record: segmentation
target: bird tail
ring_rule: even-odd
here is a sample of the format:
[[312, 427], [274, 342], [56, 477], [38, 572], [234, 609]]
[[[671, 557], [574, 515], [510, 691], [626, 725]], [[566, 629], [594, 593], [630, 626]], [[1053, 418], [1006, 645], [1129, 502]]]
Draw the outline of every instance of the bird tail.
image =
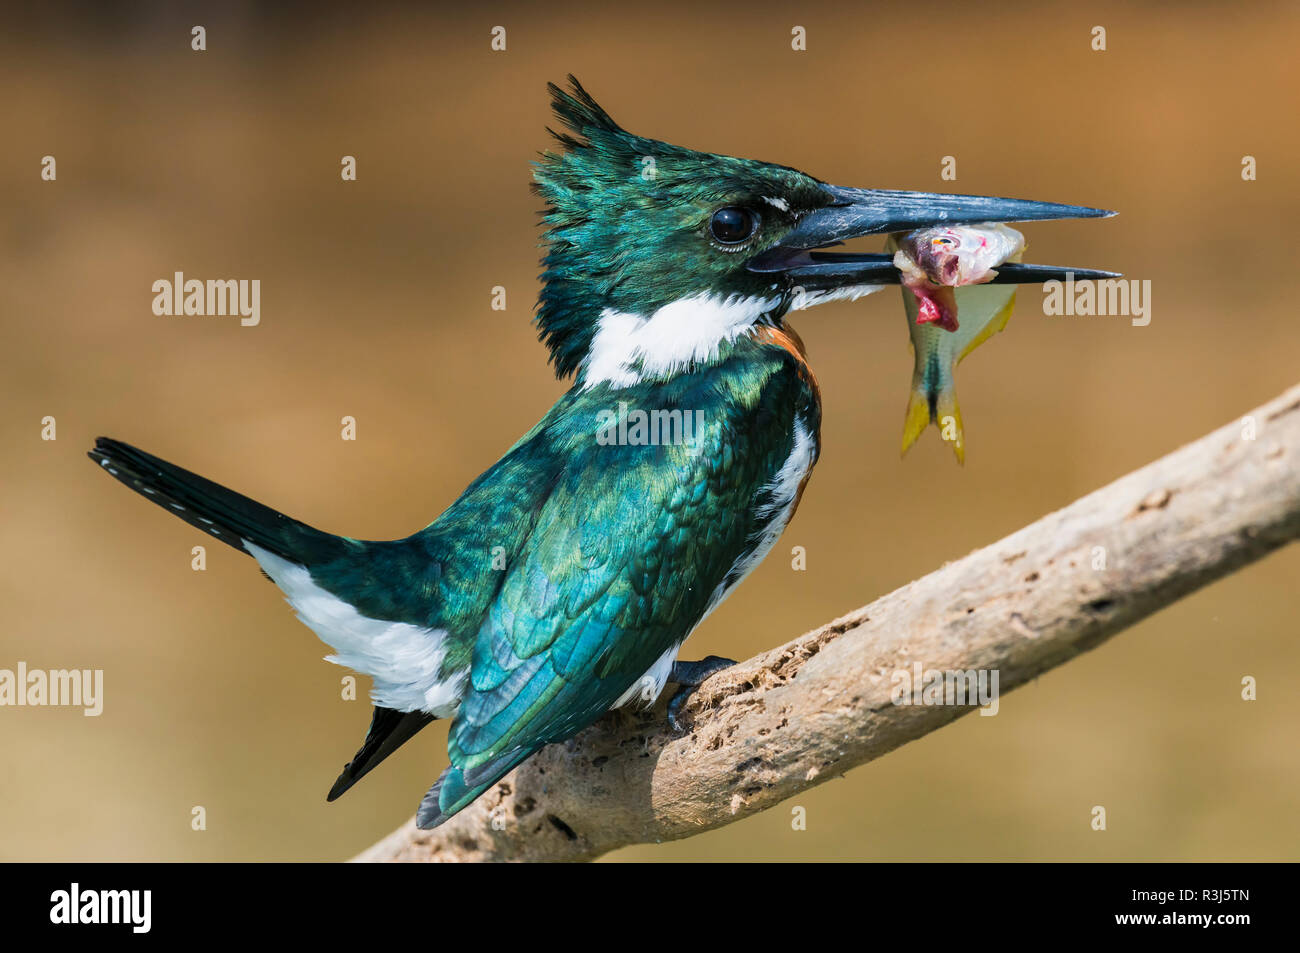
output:
[[374, 706], [372, 722], [363, 745], [353, 758], [344, 768], [325, 799], [332, 802], [338, 798], [404, 743], [436, 718], [432, 713], [418, 710], [402, 712], [380, 706]]
[[241, 551], [252, 555], [244, 543], [250, 542], [293, 562], [306, 565], [334, 558], [342, 554], [345, 545], [342, 538], [315, 529], [220, 485], [122, 442], [101, 436], [88, 455], [119, 481], [197, 528]]
[[490, 787], [535, 752], [538, 748], [514, 748], [474, 768], [463, 768], [452, 765], [445, 769], [423, 798], [417, 812], [417, 829], [427, 830], [438, 827], [474, 801]]
[[[392, 688], [384, 682], [398, 660], [387, 655], [394, 645], [371, 644], [371, 629], [351, 630], [334, 616], [328, 601], [317, 598], [324, 591], [355, 613], [356, 593], [322, 590], [314, 582], [304, 603], [294, 572], [311, 572], [304, 567], [325, 566], [363, 551], [360, 547], [383, 547], [387, 544], [362, 544], [315, 529], [238, 493], [124, 443], [101, 436], [88, 455], [117, 480], [206, 533], [257, 559], [265, 574], [283, 589], [302, 620], [338, 653], [330, 659], [375, 678], [376, 692]], [[339, 776], [327, 798], [334, 801], [436, 717], [423, 710], [399, 711], [377, 703], [365, 742]], [[382, 629], [387, 623], [373, 622]]]

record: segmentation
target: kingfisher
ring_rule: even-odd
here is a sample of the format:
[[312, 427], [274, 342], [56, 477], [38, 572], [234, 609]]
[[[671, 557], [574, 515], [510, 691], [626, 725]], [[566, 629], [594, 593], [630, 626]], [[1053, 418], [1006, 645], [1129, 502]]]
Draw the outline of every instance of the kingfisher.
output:
[[[545, 252], [535, 324], [558, 378], [572, 383], [550, 410], [429, 525], [400, 540], [366, 541], [324, 532], [126, 443], [101, 436], [88, 455], [112, 476], [206, 534], [252, 556], [306, 625], [334, 652], [327, 659], [371, 678], [373, 710], [365, 740], [327, 794], [332, 802], [434, 719], [450, 718], [447, 766], [418, 805], [417, 825], [425, 830], [443, 824], [543, 746], [572, 737], [614, 707], [655, 701], [670, 681], [678, 686], [671, 718], [688, 692], [730, 659], [677, 660], [681, 644], [768, 554], [796, 511], [820, 451], [821, 403], [817, 381], [788, 315], [820, 303], [854, 299], [900, 280], [890, 255], [823, 250], [846, 240], [937, 225], [1096, 217], [1112, 213], [1087, 207], [991, 197], [837, 187], [783, 165], [701, 152], [629, 133], [570, 76], [567, 90], [550, 83], [558, 147], [542, 152], [533, 167], [534, 188], [542, 201]], [[1066, 270], [1009, 264], [999, 269], [999, 282], [1043, 281]]]

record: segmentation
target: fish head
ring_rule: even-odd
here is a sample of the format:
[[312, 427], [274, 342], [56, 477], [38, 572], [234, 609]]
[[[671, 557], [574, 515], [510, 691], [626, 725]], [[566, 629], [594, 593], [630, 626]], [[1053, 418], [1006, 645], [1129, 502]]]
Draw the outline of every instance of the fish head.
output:
[[985, 282], [996, 276], [996, 267], [1022, 253], [1025, 246], [1023, 235], [1004, 224], [991, 223], [971, 226], [942, 225], [916, 230], [896, 236], [896, 243], [899, 251], [895, 263], [908, 279], [923, 279], [937, 286], [954, 287]]

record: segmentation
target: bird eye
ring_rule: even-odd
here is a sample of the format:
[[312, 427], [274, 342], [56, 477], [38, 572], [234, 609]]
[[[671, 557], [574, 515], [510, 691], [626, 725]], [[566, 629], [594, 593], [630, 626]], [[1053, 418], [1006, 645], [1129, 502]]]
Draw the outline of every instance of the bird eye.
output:
[[719, 209], [713, 215], [710, 222], [710, 233], [717, 242], [724, 245], [735, 245], [744, 242], [754, 234], [758, 226], [758, 219], [756, 214], [745, 208], [732, 206]]

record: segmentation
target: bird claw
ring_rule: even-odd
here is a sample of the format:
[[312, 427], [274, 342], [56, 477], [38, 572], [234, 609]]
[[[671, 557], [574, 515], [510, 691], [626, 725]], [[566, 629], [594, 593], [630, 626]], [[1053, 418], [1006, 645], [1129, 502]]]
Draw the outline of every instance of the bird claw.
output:
[[668, 704], [667, 717], [670, 726], [675, 733], [684, 734], [686, 730], [680, 719], [680, 713], [683, 706], [689, 698], [707, 678], [719, 671], [737, 664], [734, 660], [712, 655], [698, 661], [688, 662], [679, 660], [674, 662], [668, 681], [678, 684], [679, 688]]

